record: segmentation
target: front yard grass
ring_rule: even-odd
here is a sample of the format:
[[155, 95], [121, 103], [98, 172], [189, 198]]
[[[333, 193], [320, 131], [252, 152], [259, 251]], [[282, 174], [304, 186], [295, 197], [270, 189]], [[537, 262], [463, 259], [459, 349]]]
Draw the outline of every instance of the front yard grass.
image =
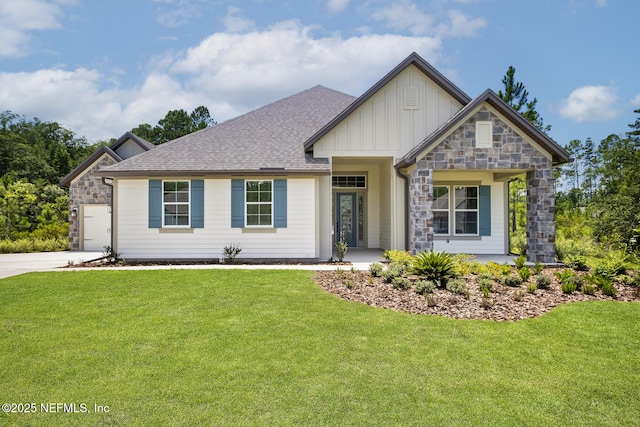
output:
[[[640, 303], [594, 302], [567, 304], [539, 318], [513, 322], [468, 321], [396, 312], [345, 301], [320, 289], [312, 280], [313, 272], [250, 270], [164, 270], [160, 271], [104, 271], [36, 273], [0, 280], [0, 402], [36, 403], [37, 413], [0, 413], [0, 425], [142, 425], [368, 425], [534, 425], [637, 425], [640, 417]], [[89, 413], [42, 413], [40, 403], [85, 404]], [[93, 413], [94, 405], [108, 406], [109, 412]]]

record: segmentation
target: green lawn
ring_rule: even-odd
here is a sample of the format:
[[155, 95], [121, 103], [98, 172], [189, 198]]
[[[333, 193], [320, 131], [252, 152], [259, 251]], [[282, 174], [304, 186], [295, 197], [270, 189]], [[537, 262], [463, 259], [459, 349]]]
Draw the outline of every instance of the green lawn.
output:
[[[467, 425], [471, 426], [542, 425], [638, 425], [640, 418], [640, 303], [594, 302], [566, 305], [538, 319], [515, 322], [465, 321], [400, 313], [344, 301], [317, 288], [309, 271], [166, 270], [162, 271], [105, 271], [36, 273], [0, 280], [0, 402], [36, 403], [37, 414], [0, 413], [0, 425], [142, 425], [226, 425], [369, 425]], [[43, 413], [40, 404], [83, 404], [92, 412], [95, 404], [109, 407], [107, 413]]]

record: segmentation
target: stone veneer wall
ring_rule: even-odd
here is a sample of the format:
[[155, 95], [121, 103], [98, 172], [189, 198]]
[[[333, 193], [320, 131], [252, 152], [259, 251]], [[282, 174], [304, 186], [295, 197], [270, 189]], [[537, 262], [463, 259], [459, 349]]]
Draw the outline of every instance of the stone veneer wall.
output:
[[[505, 123], [486, 108], [482, 108], [436, 147], [416, 163], [417, 167], [411, 174], [409, 188], [410, 195], [409, 248], [412, 253], [433, 249], [433, 170], [491, 170], [510, 169], [531, 170], [527, 174], [527, 239], [528, 247], [527, 256], [529, 261], [555, 262], [555, 235], [554, 214], [555, 210], [554, 181], [551, 161], [521, 137]], [[475, 148], [475, 122], [489, 120], [493, 121], [493, 148]]]
[[[69, 250], [81, 250], [80, 233], [81, 214], [80, 205], [87, 204], [104, 204], [111, 205], [112, 195], [112, 188], [102, 183], [102, 177], [96, 176], [95, 172], [99, 169], [116, 163], [116, 161], [110, 157], [105, 155], [87, 171], [72, 182], [69, 188]], [[78, 211], [75, 218], [70, 215], [74, 208]]]

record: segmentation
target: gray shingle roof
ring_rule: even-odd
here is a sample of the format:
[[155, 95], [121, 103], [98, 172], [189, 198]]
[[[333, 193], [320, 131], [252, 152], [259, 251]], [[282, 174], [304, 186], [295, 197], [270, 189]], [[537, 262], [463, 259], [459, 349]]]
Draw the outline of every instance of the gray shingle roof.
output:
[[327, 159], [315, 159], [304, 151], [304, 142], [351, 104], [357, 98], [321, 86], [317, 86], [212, 127], [179, 138], [104, 169], [101, 174], [114, 176], [141, 175], [213, 174], [228, 173], [262, 173], [269, 171], [288, 173], [330, 173], [330, 167]]

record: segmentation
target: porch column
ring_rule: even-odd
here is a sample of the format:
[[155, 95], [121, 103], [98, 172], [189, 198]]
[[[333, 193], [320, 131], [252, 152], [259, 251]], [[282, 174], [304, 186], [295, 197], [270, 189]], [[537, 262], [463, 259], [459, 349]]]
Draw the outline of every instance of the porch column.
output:
[[555, 198], [553, 170], [550, 163], [547, 167], [536, 169], [527, 173], [527, 225], [526, 229], [527, 243], [527, 260], [531, 262], [551, 263], [555, 262]]
[[409, 186], [409, 251], [413, 254], [423, 251], [433, 250], [433, 213], [432, 209], [433, 197], [433, 177], [432, 170], [428, 168], [426, 160], [423, 159], [417, 162], [417, 167], [411, 174]]

